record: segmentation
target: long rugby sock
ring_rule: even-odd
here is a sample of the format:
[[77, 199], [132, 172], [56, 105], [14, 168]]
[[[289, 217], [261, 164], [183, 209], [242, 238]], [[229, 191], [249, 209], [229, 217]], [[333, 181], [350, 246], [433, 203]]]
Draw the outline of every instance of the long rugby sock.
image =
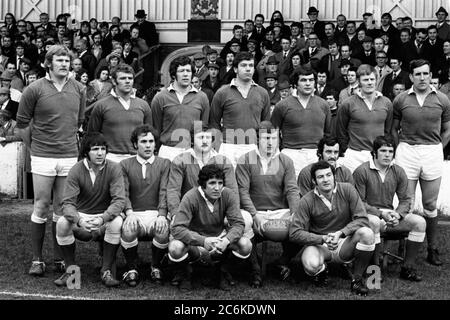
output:
[[32, 244], [33, 260], [37, 260], [42, 261], [42, 251], [45, 234], [46, 224], [44, 223], [40, 224], [40, 223], [31, 222], [31, 232]]
[[437, 224], [438, 220], [436, 217], [432, 218], [425, 218], [427, 224], [426, 229], [427, 245], [429, 249], [435, 249], [436, 247], [437, 233]]
[[66, 266], [75, 265], [75, 251], [76, 245], [74, 241], [72, 244], [66, 245], [60, 245], [60, 247]]
[[281, 256], [279, 259], [279, 264], [282, 265], [288, 265], [293, 258], [297, 255], [300, 250], [299, 246], [291, 242], [287, 241], [283, 241], [282, 244], [283, 251]]
[[101, 273], [105, 272], [107, 270], [114, 271], [112, 270], [111, 270], [114, 260], [115, 262], [116, 255], [117, 249], [118, 251], [119, 244], [111, 244], [105, 241], [104, 240], [103, 258], [103, 262], [102, 266]]
[[138, 247], [137, 245], [130, 248], [127, 248], [127, 249], [122, 246], [122, 250], [126, 261], [128, 271], [129, 270], [137, 270], [138, 251]]
[[252, 239], [251, 239], [253, 247], [249, 258], [251, 269], [252, 274], [261, 274], [261, 268], [258, 261], [257, 252], [257, 244], [255, 240], [255, 238], [254, 238]]
[[354, 254], [355, 259], [354, 262], [354, 270], [353, 274], [356, 279], [361, 279], [363, 275], [363, 274], [366, 270], [372, 257], [375, 245], [368, 245], [358, 242], [355, 249]]
[[406, 266], [410, 266], [414, 265], [417, 255], [422, 244], [422, 242], [418, 242], [407, 240], [406, 241], [406, 251], [405, 255], [404, 264]]
[[376, 244], [373, 253], [372, 257], [370, 261], [371, 264], [376, 265], [378, 266], [379, 264], [380, 247], [380, 244]]
[[59, 261], [63, 260], [62, 250], [61, 249], [57, 242], [56, 237], [56, 222], [52, 222], [52, 231], [53, 249], [53, 257], [54, 261]]
[[188, 261], [190, 263], [194, 263], [198, 261], [200, 259], [201, 255], [199, 249], [195, 246], [191, 246], [188, 252], [188, 258], [185, 260]]
[[161, 266], [161, 261], [167, 251], [167, 249], [161, 249], [157, 247], [154, 245], [152, 245], [152, 265], [155, 267], [160, 268]]

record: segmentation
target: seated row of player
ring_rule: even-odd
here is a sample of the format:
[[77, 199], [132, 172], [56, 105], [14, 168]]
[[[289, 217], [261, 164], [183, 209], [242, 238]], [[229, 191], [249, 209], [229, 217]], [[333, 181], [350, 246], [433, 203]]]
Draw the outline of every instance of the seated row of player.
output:
[[[158, 137], [156, 131], [148, 125], [139, 126], [133, 132], [131, 140], [138, 154], [117, 164], [106, 159], [108, 143], [101, 134], [94, 133], [87, 136], [82, 143], [82, 159], [70, 171], [65, 184], [63, 204], [63, 216], [57, 222], [57, 240], [62, 250], [66, 268], [75, 264], [75, 238], [86, 241], [104, 237], [101, 277], [105, 286], [114, 287], [120, 284], [111, 272], [118, 247], [122, 246], [127, 266], [123, 279], [129, 286], [136, 286], [139, 281], [137, 258], [138, 239], [152, 237], [152, 257], [151, 278], [162, 283], [161, 262], [165, 253], [177, 271], [171, 282], [183, 289], [191, 289], [192, 265], [198, 261], [210, 261], [214, 266], [218, 288], [226, 289], [235, 283], [228, 269], [235, 259], [249, 261], [251, 266], [250, 284], [254, 287], [262, 286], [261, 272], [256, 252], [256, 242], [266, 239], [282, 242], [283, 252], [277, 262], [282, 279], [290, 275], [289, 261], [300, 252], [304, 271], [319, 284], [326, 284], [327, 262], [346, 263], [353, 262], [351, 291], [365, 296], [369, 291], [362, 278], [370, 262], [377, 264], [381, 231], [390, 231], [400, 227], [409, 231], [405, 259], [399, 278], [415, 281], [422, 280], [413, 267], [420, 246], [424, 239], [426, 224], [423, 218], [410, 212], [410, 197], [407, 192], [407, 178], [402, 168], [392, 163], [395, 150], [394, 142], [388, 137], [378, 137], [374, 142], [373, 159], [360, 166], [352, 176], [346, 168], [338, 165], [339, 145], [334, 138], [323, 138], [318, 145], [319, 161], [302, 170], [298, 178], [299, 189], [296, 182], [292, 160], [278, 150], [279, 133], [269, 121], [263, 121], [258, 132], [258, 148], [244, 155], [238, 162], [235, 175], [230, 161], [212, 150], [212, 133], [205, 130], [195, 131], [193, 148], [175, 158], [173, 162], [154, 155]], [[54, 284], [65, 287], [71, 274], [65, 272]], [[395, 193], [399, 199], [399, 206], [394, 210], [392, 203]]]

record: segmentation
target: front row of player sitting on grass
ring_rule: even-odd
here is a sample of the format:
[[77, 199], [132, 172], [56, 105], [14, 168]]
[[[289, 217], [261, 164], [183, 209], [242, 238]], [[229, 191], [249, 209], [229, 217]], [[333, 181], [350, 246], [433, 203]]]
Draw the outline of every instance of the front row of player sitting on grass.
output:
[[[238, 162], [235, 174], [230, 161], [225, 156], [218, 156], [212, 148], [213, 136], [211, 132], [203, 129], [193, 133], [193, 148], [171, 161], [153, 155], [159, 140], [155, 129], [147, 125], [138, 126], [133, 132], [131, 140], [138, 154], [118, 163], [107, 160], [108, 143], [100, 133], [91, 133], [84, 138], [81, 149], [82, 158], [70, 171], [65, 184], [63, 203], [63, 214], [56, 224], [56, 239], [62, 251], [66, 268], [75, 264], [75, 238], [84, 241], [103, 240], [101, 279], [106, 287], [119, 287], [120, 281], [115, 278], [114, 269], [117, 249], [122, 246], [127, 271], [123, 274], [123, 281], [130, 286], [136, 286], [140, 280], [138, 269], [138, 240], [152, 239], [152, 256], [151, 279], [159, 283], [167, 280], [185, 290], [192, 289], [192, 267], [197, 263], [213, 265], [216, 286], [225, 290], [235, 284], [230, 272], [230, 266], [246, 260], [251, 267], [250, 286], [260, 287], [263, 282], [256, 250], [257, 241], [268, 240], [281, 242], [283, 251], [277, 262], [281, 278], [286, 279], [291, 273], [291, 260], [299, 253], [305, 273], [319, 285], [326, 284], [328, 262], [353, 263], [351, 291], [364, 296], [369, 291], [363, 279], [378, 243], [380, 230], [397, 228], [401, 224], [410, 232], [406, 246], [406, 259], [399, 277], [413, 281], [422, 280], [412, 266], [425, 233], [425, 219], [410, 213], [403, 169], [392, 163], [395, 147], [389, 137], [378, 137], [374, 144], [373, 159], [356, 170], [354, 176], [356, 188], [352, 185], [352, 177], [337, 176], [336, 172], [348, 172], [338, 166], [339, 148], [336, 139], [324, 138], [319, 144], [318, 155], [321, 160], [308, 167], [308, 171], [299, 174], [297, 187], [293, 161], [279, 151], [279, 133], [269, 121], [261, 122], [258, 134], [258, 149], [245, 154]], [[176, 271], [170, 280], [161, 272], [164, 259]], [[65, 287], [71, 274], [65, 272], [54, 284]], [[399, 208], [393, 211], [392, 200], [396, 192], [400, 201]]]

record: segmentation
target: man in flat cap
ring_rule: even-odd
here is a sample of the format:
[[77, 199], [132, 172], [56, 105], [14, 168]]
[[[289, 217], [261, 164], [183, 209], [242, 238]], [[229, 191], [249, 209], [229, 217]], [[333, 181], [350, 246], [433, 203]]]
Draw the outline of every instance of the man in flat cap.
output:
[[203, 82], [209, 74], [208, 69], [205, 65], [205, 57], [203, 53], [199, 52], [199, 53], [194, 54], [193, 58], [194, 66], [194, 76], [196, 76]]
[[437, 21], [436, 25], [438, 29], [438, 37], [444, 41], [446, 40], [450, 40], [450, 25], [446, 22], [447, 16], [448, 18], [448, 13], [445, 8], [441, 6], [437, 11], [436, 13]]
[[376, 61], [375, 50], [373, 47], [373, 38], [369, 36], [365, 36], [362, 41], [362, 47], [363, 49], [356, 58], [360, 60], [362, 64], [368, 64], [372, 66], [376, 66]]
[[[11, 117], [11, 112], [7, 110], [0, 110], [0, 145], [3, 147], [8, 143], [17, 141], [21, 141], [22, 139], [15, 128], [16, 127], [16, 123]], [[2, 91], [6, 88], [0, 88], [0, 95]]]
[[219, 79], [219, 74], [220, 66], [215, 63], [209, 63], [207, 66], [207, 77], [201, 82], [203, 83], [202, 87], [210, 89], [215, 93], [221, 86], [222, 85]]
[[148, 46], [152, 46], [158, 44], [159, 42], [159, 38], [157, 33], [155, 24], [152, 22], [146, 20], [147, 15], [144, 10], [141, 9], [136, 11], [135, 17], [137, 20], [137, 22], [133, 24], [130, 28], [131, 31], [134, 27], [138, 27], [139, 31], [139, 37], [145, 39]]
[[[10, 99], [18, 103], [20, 100], [22, 93], [18, 90], [14, 88], [10, 87], [13, 80], [13, 76], [11, 75], [9, 71], [6, 70], [1, 74], [0, 79], [0, 87], [4, 87], [9, 89], [10, 91]], [[8, 61], [7, 65], [11, 65], [10, 64], [14, 65], [14, 63], [9, 63]]]

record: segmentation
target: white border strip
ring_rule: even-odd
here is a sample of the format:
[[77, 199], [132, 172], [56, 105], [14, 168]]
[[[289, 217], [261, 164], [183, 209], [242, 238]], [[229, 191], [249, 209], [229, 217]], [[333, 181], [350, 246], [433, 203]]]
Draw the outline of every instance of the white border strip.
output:
[[49, 299], [70, 300], [104, 300], [106, 299], [101, 299], [82, 297], [72, 296], [54, 295], [35, 293], [12, 292], [6, 291], [0, 291], [0, 296], [4, 295], [8, 296], [21, 297], [25, 298], [30, 297]]

